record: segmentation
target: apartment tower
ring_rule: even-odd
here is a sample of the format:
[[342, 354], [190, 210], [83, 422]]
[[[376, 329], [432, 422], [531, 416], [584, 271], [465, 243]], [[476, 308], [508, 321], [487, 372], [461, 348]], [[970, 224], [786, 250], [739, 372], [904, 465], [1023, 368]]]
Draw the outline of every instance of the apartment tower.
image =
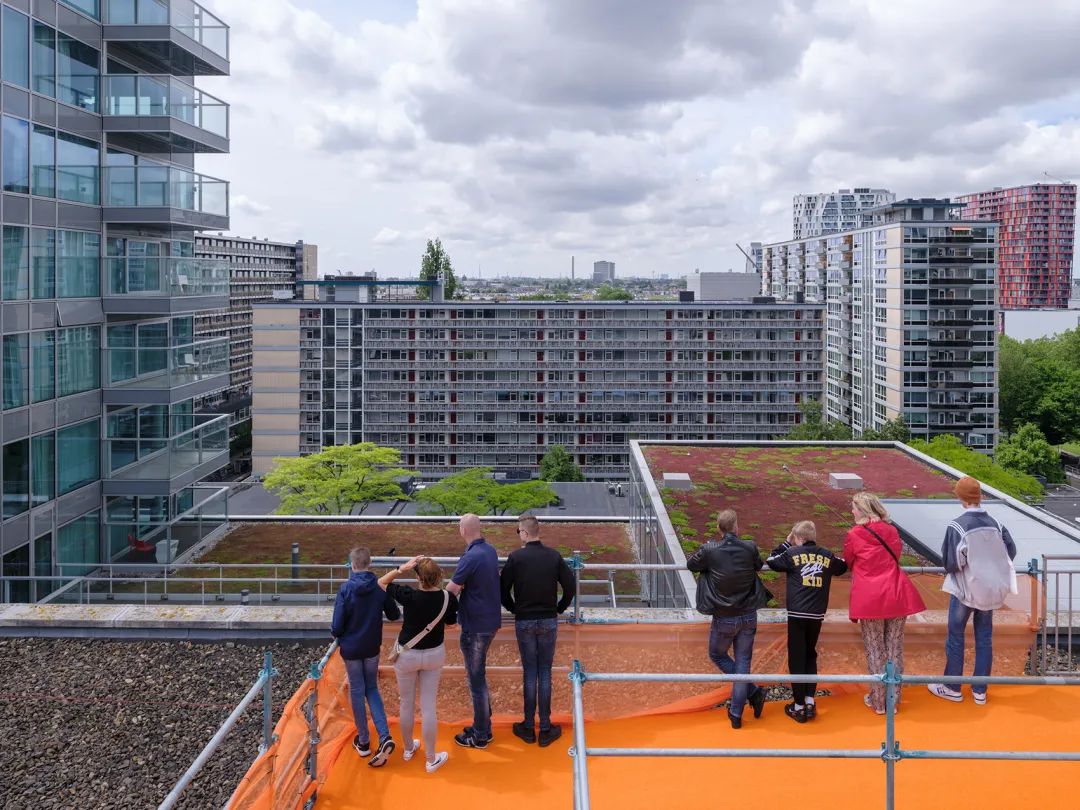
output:
[[835, 192], [795, 195], [793, 203], [793, 239], [799, 239], [858, 229], [870, 223], [865, 212], [895, 200], [895, 194], [885, 189], [864, 188], [842, 189]]

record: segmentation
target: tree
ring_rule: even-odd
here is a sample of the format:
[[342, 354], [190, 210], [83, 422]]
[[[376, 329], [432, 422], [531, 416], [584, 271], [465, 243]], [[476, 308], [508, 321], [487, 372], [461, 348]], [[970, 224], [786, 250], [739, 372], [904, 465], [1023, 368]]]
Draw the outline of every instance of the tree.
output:
[[860, 438], [866, 441], [895, 441], [907, 443], [910, 439], [910, 431], [902, 416], [886, 422], [878, 429], [871, 428], [864, 430]]
[[[457, 298], [457, 280], [449, 257], [443, 248], [440, 238], [434, 240], [428, 240], [425, 252], [422, 257], [420, 275], [421, 280], [433, 280], [442, 275], [444, 287], [444, 296], [447, 301]], [[418, 298], [427, 299], [430, 293], [428, 287], [418, 287]]]
[[458, 515], [469, 513], [481, 515], [516, 513], [549, 505], [558, 499], [551, 485], [544, 481], [528, 481], [512, 484], [500, 484], [492, 478], [492, 469], [488, 467], [477, 467], [450, 475], [427, 487], [416, 495], [422, 513], [429, 514]]
[[1047, 438], [1056, 445], [1076, 438], [1080, 432], [1080, 369], [1064, 368], [1052, 374], [1042, 390], [1035, 411], [1040, 427]]
[[401, 454], [398, 450], [370, 443], [325, 447], [321, 452], [299, 457], [274, 458], [274, 467], [263, 479], [264, 488], [282, 500], [275, 512], [279, 514], [350, 514], [358, 507], [360, 515], [373, 502], [408, 498], [401, 489], [398, 479], [414, 475], [412, 471], [399, 467]]
[[554, 482], [580, 482], [585, 480], [581, 469], [574, 461], [573, 457], [564, 446], [556, 444], [549, 448], [542, 458], [540, 464], [540, 478], [545, 481]]
[[603, 283], [598, 289], [595, 295], [595, 300], [606, 301], [627, 301], [632, 300], [633, 296], [630, 292], [622, 288], [620, 288], [608, 283]]
[[930, 442], [918, 439], [910, 442], [912, 448], [953, 467], [964, 473], [1017, 498], [1032, 501], [1041, 499], [1044, 487], [1032, 475], [1008, 470], [997, 464], [987, 455], [964, 446], [957, 436], [949, 434], [942, 434], [934, 437]]
[[851, 428], [838, 422], [829, 421], [825, 419], [822, 404], [818, 401], [810, 400], [801, 405], [802, 420], [790, 430], [785, 438], [793, 440], [812, 441], [835, 441], [850, 440], [852, 436]]
[[1065, 480], [1059, 455], [1036, 425], [1026, 422], [1015, 432], [997, 445], [994, 455], [995, 462], [1005, 469], [1035, 476], [1040, 476], [1049, 482], [1058, 483]]

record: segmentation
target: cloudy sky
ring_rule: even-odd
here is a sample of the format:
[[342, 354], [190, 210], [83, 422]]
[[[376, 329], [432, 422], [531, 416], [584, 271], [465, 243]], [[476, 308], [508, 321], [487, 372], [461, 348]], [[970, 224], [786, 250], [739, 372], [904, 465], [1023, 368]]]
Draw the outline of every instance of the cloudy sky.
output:
[[742, 268], [735, 243], [790, 238], [792, 194], [860, 185], [886, 186], [902, 196], [938, 196], [1056, 177], [1080, 179], [1080, 2], [993, 0], [819, 0], [202, 0], [231, 24], [232, 77], [201, 82], [232, 105], [232, 155], [202, 159], [201, 170], [231, 179], [233, 232], [319, 243], [321, 272], [376, 270], [384, 276], [414, 276], [427, 237], [441, 236], [460, 275], [567, 275], [574, 254], [579, 272], [597, 259], [613, 259], [621, 276]]

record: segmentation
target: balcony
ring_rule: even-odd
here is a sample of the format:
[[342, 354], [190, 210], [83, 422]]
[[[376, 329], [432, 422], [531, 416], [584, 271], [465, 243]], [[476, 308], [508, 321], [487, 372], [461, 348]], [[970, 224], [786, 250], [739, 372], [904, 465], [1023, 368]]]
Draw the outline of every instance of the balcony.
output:
[[103, 351], [103, 369], [104, 377], [103, 400], [106, 405], [175, 404], [196, 396], [203, 396], [228, 384], [229, 362], [229, 340], [224, 338], [171, 347], [110, 346]]
[[140, 166], [112, 166], [104, 170], [103, 222], [110, 224], [177, 225], [199, 229], [229, 230], [229, 186], [228, 182], [172, 166], [144, 164]]
[[103, 131], [111, 135], [110, 142], [143, 153], [197, 152], [224, 153], [229, 149], [229, 106], [217, 98], [173, 77], [165, 75], [110, 75], [103, 78]]
[[107, 437], [103, 441], [105, 463], [110, 470], [102, 481], [103, 495], [163, 495], [173, 493], [202, 479], [228, 463], [229, 415], [213, 416], [198, 415], [185, 417], [187, 428], [168, 438]]
[[111, 54], [144, 66], [149, 70], [181, 76], [229, 75], [229, 27], [193, 0], [112, 0], [106, 4], [106, 14], [102, 33]]
[[175, 314], [225, 308], [229, 304], [228, 262], [223, 260], [181, 257], [106, 257], [105, 262], [105, 289], [102, 303], [105, 314]]

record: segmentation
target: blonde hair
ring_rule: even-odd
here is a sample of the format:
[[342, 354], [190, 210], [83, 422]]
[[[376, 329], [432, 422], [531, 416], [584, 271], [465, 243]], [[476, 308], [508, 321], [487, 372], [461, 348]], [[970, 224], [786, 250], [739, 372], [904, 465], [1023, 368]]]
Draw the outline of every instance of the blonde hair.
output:
[[722, 532], [727, 533], [733, 533], [737, 525], [737, 515], [735, 511], [731, 509], [720, 510], [716, 517], [717, 529]]
[[443, 577], [443, 572], [441, 568], [435, 561], [430, 558], [424, 558], [418, 562], [416, 569], [417, 577], [421, 585], [430, 588], [435, 588], [441, 585]]
[[806, 520], [796, 522], [791, 531], [792, 535], [804, 540], [816, 540], [816, 526], [812, 521]]
[[881, 521], [888, 522], [889, 518], [888, 512], [877, 496], [868, 492], [858, 492], [853, 497], [853, 502], [867, 519], [877, 519]]
[[371, 557], [370, 549], [366, 547], [358, 547], [351, 549], [349, 556], [351, 567], [355, 570], [359, 571], [367, 569], [370, 565]]

